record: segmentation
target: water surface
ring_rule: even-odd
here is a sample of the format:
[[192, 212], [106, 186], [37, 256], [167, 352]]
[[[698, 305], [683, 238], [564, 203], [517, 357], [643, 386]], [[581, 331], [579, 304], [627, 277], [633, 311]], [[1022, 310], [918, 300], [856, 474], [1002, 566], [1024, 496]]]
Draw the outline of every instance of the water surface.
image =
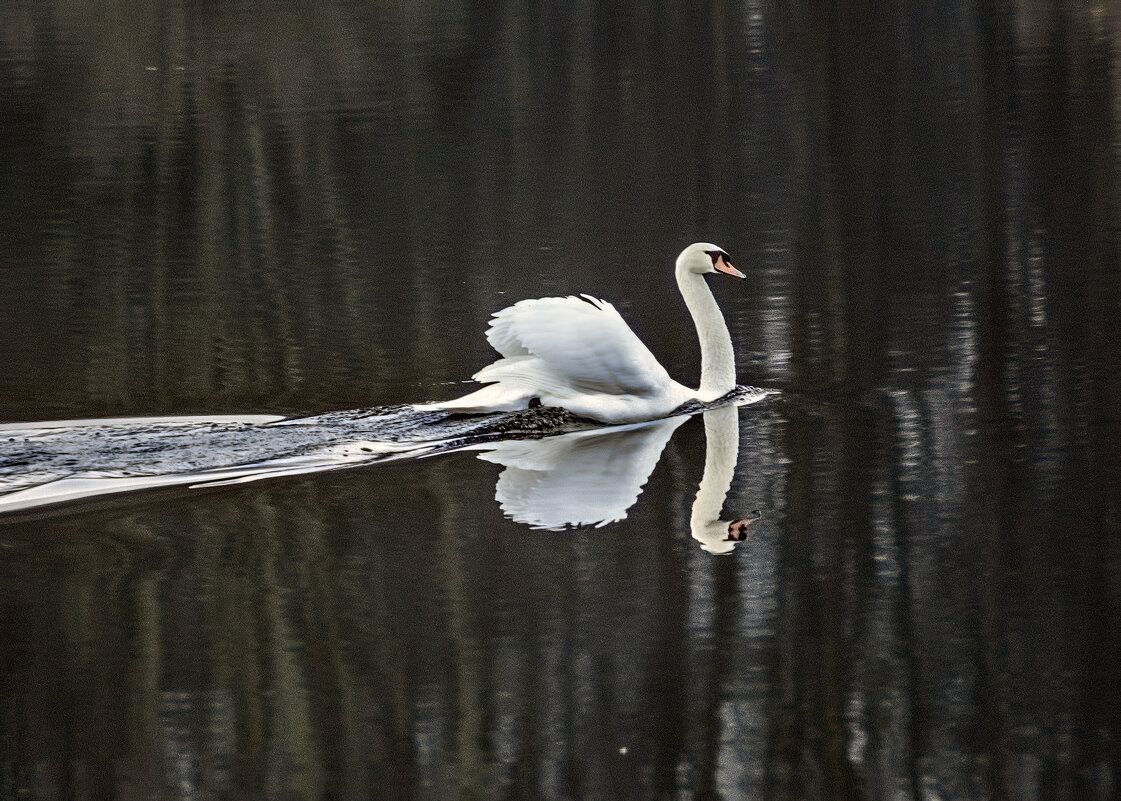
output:
[[730, 553], [716, 556], [691, 535], [698, 486], [712, 457], [704, 414], [675, 427], [625, 517], [603, 526], [549, 531], [495, 497], [505, 467], [468, 452], [223, 487], [136, 493], [0, 521], [0, 786], [8, 796], [211, 798], [1115, 798], [1121, 785], [1121, 426], [1121, 248], [1121, 18], [1109, 3], [930, 6], [730, 3], [700, 6], [338, 3], [320, 8], [170, 3], [152, 6], [16, 3], [0, 25], [0, 421], [195, 414], [307, 414], [449, 398], [491, 357], [483, 335], [488, 315], [519, 298], [586, 292], [613, 301], [676, 379], [697, 381], [697, 346], [671, 276], [675, 253], [699, 239], [722, 245], [749, 280], [713, 283], [736, 345], [739, 381], [783, 392], [736, 412], [735, 465], [720, 519], [762, 514]]

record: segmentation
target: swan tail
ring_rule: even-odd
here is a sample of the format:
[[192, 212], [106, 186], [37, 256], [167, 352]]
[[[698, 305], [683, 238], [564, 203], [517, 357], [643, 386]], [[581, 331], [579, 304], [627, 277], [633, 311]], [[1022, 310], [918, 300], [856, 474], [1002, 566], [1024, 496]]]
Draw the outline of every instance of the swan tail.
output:
[[502, 384], [490, 384], [459, 398], [445, 401], [422, 404], [415, 404], [414, 408], [420, 411], [447, 411], [470, 412], [514, 411], [527, 408], [531, 395], [522, 389]]
[[472, 378], [478, 382], [505, 387], [511, 394], [520, 394], [527, 402], [531, 398], [536, 397], [547, 405], [551, 402], [557, 403], [573, 394], [570, 381], [547, 363], [544, 359], [532, 355], [502, 358], [478, 371]]
[[458, 399], [415, 406], [421, 410], [490, 411], [513, 411], [527, 408], [534, 397], [548, 405], [566, 396], [564, 379], [535, 356], [515, 356], [497, 360], [474, 374], [473, 379], [487, 385]]

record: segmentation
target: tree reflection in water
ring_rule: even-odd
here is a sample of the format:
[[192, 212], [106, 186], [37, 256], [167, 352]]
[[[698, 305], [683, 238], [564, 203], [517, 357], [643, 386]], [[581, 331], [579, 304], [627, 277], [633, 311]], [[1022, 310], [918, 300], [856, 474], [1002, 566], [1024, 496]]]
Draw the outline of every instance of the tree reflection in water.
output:
[[688, 535], [705, 448], [699, 425], [681, 425], [627, 516], [606, 531], [531, 532], [503, 517], [493, 500], [497, 469], [459, 455], [106, 506], [0, 524], [0, 795], [167, 797], [423, 797], [1114, 798], [1121, 783], [1121, 456], [1120, 217], [1121, 24], [1114, 3], [724, 3], [701, 9], [670, 4], [394, 3], [299, 5], [70, 3], [33, 0], [7, 5], [0, 30], [0, 420], [339, 409], [434, 398], [490, 359], [482, 333], [489, 314], [520, 298], [585, 292], [614, 299], [670, 373], [687, 381], [696, 358], [674, 303], [668, 259], [690, 240], [716, 239], [737, 255], [745, 290], [721, 299], [744, 381], [783, 389], [780, 399], [742, 414], [728, 510], [765, 512], [733, 554], [714, 560]]

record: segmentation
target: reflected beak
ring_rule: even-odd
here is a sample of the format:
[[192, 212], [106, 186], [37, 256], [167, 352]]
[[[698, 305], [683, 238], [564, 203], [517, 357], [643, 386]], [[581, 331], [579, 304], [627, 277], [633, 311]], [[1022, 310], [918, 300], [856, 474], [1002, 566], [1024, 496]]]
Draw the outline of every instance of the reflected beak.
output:
[[745, 275], [724, 259], [723, 255], [719, 255], [714, 263], [714, 267], [717, 271], [737, 278], [744, 279], [747, 277]]
[[728, 535], [725, 541], [738, 542], [744, 541], [747, 537], [748, 530], [751, 525], [761, 518], [761, 513], [757, 510], [753, 512], [751, 517], [740, 518], [732, 521], [728, 527]]

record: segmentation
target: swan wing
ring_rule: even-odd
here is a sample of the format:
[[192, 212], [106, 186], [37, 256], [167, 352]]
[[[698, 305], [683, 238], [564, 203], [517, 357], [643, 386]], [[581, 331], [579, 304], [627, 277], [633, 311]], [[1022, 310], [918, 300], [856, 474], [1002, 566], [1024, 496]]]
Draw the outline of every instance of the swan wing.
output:
[[[662, 391], [673, 383], [667, 372], [627, 324], [612, 304], [586, 295], [523, 300], [496, 313], [487, 334], [489, 343], [508, 361], [506, 366], [529, 361], [547, 384], [559, 383], [572, 392], [643, 396]], [[504, 376], [486, 368], [475, 376], [480, 381], [501, 380]]]

